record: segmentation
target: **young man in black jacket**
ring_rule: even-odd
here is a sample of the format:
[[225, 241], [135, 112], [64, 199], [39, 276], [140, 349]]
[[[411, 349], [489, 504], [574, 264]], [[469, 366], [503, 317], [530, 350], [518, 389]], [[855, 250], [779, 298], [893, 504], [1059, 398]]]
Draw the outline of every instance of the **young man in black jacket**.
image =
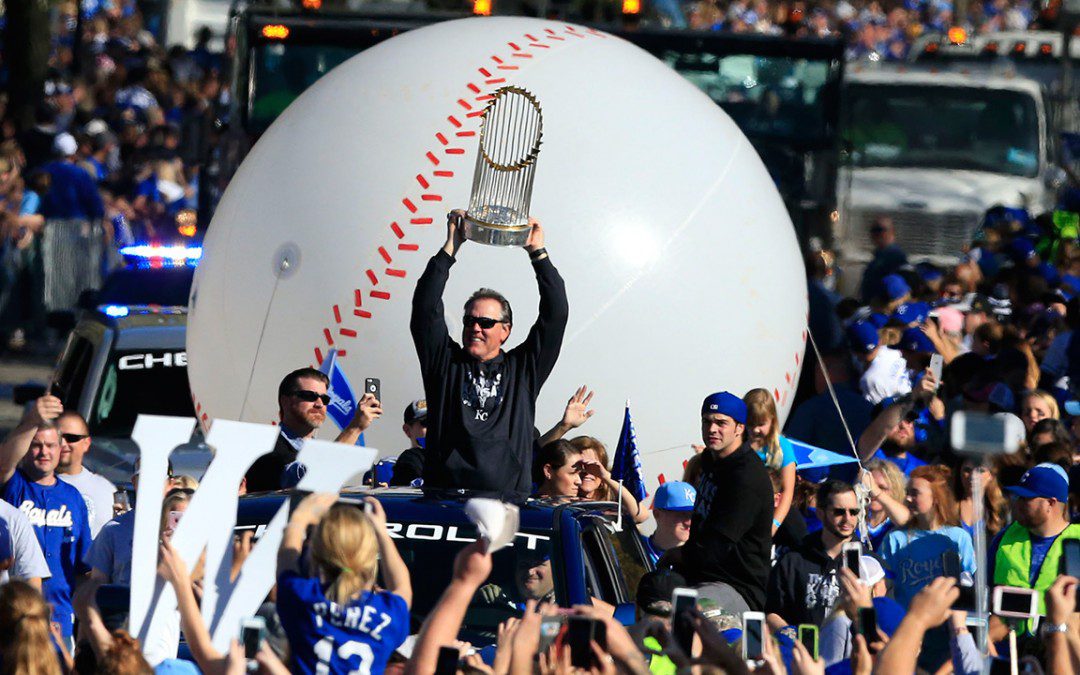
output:
[[829, 480], [822, 484], [817, 491], [817, 507], [823, 528], [805, 538], [801, 547], [792, 550], [782, 557], [770, 573], [766, 604], [767, 619], [771, 629], [776, 630], [785, 626], [809, 623], [821, 626], [838, 601], [840, 594], [838, 571], [843, 564], [842, 553], [843, 545], [854, 540], [858, 521], [859, 505], [853, 486], [837, 480]]
[[689, 539], [682, 549], [680, 571], [694, 585], [707, 583], [730, 588], [743, 600], [745, 608], [725, 589], [721, 589], [722, 597], [732, 597], [732, 602], [723, 608], [735, 614], [748, 610], [761, 611], [765, 603], [765, 586], [769, 574], [773, 504], [773, 489], [765, 466], [744, 436], [747, 407], [740, 398], [728, 392], [719, 392], [706, 398], [702, 406], [702, 435], [705, 446], [701, 459], [702, 474], [697, 487], [697, 494]]
[[554, 267], [544, 247], [544, 232], [538, 221], [531, 220], [532, 231], [525, 247], [536, 274], [540, 298], [538, 318], [523, 343], [506, 353], [502, 349], [512, 330], [512, 312], [508, 300], [492, 289], [478, 289], [465, 304], [461, 346], [452, 340], [445, 324], [442, 295], [463, 236], [464, 211], [456, 210], [448, 215], [448, 237], [443, 247], [430, 261], [415, 290], [410, 327], [419, 358], [428, 407], [428, 421], [423, 479], [425, 487], [461, 488], [527, 494], [531, 491], [531, 469], [536, 397], [557, 361], [568, 317], [568, 304], [563, 280]]

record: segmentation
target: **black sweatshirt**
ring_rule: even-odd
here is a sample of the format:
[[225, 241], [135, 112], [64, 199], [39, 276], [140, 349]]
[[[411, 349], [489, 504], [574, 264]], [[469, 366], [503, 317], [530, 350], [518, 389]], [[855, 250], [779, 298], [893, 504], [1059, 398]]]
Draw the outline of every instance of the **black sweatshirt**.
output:
[[441, 249], [429, 262], [416, 287], [410, 326], [420, 363], [428, 408], [424, 486], [459, 488], [526, 494], [530, 492], [536, 397], [557, 361], [568, 317], [568, 305], [564, 282], [548, 257], [534, 263], [540, 298], [538, 318], [523, 343], [485, 363], [478, 362], [450, 337], [445, 322], [442, 296], [454, 258]]
[[828, 556], [825, 550], [821, 530], [807, 536], [800, 548], [791, 551], [784, 555], [770, 573], [765, 612], [779, 614], [790, 625], [809, 623], [821, 626], [836, 604], [840, 594], [838, 571], [841, 566], [841, 555], [834, 558]]
[[770, 567], [771, 529], [773, 510], [773, 489], [765, 465], [746, 442], [728, 457], [720, 458], [707, 449], [702, 456], [702, 474], [697, 487], [697, 494], [689, 539], [683, 548], [683, 575], [693, 585], [711, 582], [723, 582], [738, 591], [752, 611], [762, 611], [765, 601], [765, 589]]

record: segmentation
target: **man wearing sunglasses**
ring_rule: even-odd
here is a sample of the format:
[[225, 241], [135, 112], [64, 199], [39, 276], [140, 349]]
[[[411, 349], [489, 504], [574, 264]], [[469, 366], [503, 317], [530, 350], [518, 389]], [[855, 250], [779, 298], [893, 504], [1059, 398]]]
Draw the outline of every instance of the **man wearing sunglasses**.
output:
[[[318, 429], [326, 419], [328, 406], [331, 400], [328, 394], [329, 382], [327, 375], [313, 368], [300, 368], [286, 375], [279, 384], [278, 396], [280, 423], [280, 433], [272, 452], [261, 457], [250, 467], [246, 475], [246, 492], [255, 492], [277, 490], [282, 488], [285, 469], [295, 462], [305, 440], [314, 437]], [[349, 425], [336, 437], [335, 441], [351, 445], [355, 443], [361, 433], [381, 415], [381, 404], [370, 394], [366, 394], [357, 404], [357, 410]], [[303, 467], [299, 465], [293, 469], [302, 476]]]
[[852, 486], [839, 480], [828, 480], [818, 488], [816, 505], [823, 529], [806, 536], [801, 547], [788, 551], [772, 569], [767, 587], [766, 604], [767, 619], [772, 629], [777, 630], [785, 626], [809, 623], [821, 626], [840, 598], [838, 571], [843, 564], [842, 549], [844, 544], [855, 540], [859, 509], [858, 499]]
[[[540, 297], [538, 317], [523, 343], [507, 352], [502, 347], [511, 334], [513, 321], [510, 303], [499, 293], [487, 288], [476, 291], [465, 304], [460, 345], [452, 340], [445, 322], [442, 296], [457, 252], [464, 241], [463, 228], [464, 211], [456, 210], [448, 214], [446, 243], [429, 262], [415, 289], [410, 327], [419, 358], [428, 407], [424, 485], [429, 486], [529, 493], [536, 398], [557, 360], [569, 315], [564, 282], [544, 249], [544, 232], [539, 222], [530, 220], [532, 230], [525, 247], [535, 273]], [[505, 251], [489, 251], [485, 255], [511, 255]]]
[[88, 426], [82, 416], [77, 411], [67, 410], [56, 420], [60, 438], [60, 459], [58, 469], [59, 477], [76, 488], [82, 495], [86, 503], [92, 536], [96, 538], [100, 530], [113, 516], [113, 505], [116, 488], [110, 481], [84, 467], [83, 460], [91, 445], [91, 438]]

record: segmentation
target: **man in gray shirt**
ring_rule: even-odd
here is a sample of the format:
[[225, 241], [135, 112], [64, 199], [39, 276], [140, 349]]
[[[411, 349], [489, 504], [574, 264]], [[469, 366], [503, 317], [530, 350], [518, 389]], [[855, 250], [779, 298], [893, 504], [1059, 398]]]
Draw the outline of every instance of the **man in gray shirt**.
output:
[[51, 573], [46, 562], [32, 525], [24, 514], [6, 501], [0, 500], [0, 585], [12, 579], [25, 580], [40, 591], [42, 579], [51, 577]]
[[67, 410], [56, 419], [60, 440], [60, 461], [57, 469], [59, 478], [75, 487], [83, 497], [87, 507], [88, 519], [92, 537], [96, 538], [103, 526], [113, 518], [113, 510], [115, 487], [110, 481], [84, 467], [83, 460], [90, 447], [92, 441], [86, 421], [77, 411]]

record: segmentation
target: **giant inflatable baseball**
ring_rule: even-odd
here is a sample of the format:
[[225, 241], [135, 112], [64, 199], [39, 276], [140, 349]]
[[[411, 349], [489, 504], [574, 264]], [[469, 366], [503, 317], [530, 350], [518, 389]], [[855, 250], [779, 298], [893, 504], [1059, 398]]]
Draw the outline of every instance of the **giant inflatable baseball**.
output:
[[[804, 270], [791, 222], [764, 166], [737, 127], [713, 102], [654, 57], [613, 35], [568, 24], [521, 18], [471, 18], [410, 31], [364, 52], [328, 73], [289, 107], [254, 147], [225, 193], [208, 233], [192, 292], [188, 336], [190, 382], [203, 425], [217, 418], [262, 422], [277, 420], [276, 389], [282, 376], [296, 367], [318, 365], [331, 347], [358, 392], [365, 377], [380, 377], [385, 415], [365, 436], [385, 456], [408, 446], [400, 427], [407, 402], [424, 396], [408, 325], [415, 280], [445, 240], [446, 211], [468, 206], [482, 112], [495, 89], [512, 83], [533, 92], [542, 106], [544, 131], [530, 212], [545, 226], [550, 257], [566, 280], [571, 312], [561, 356], [538, 401], [537, 424], [542, 432], [559, 420], [566, 401], [581, 383], [595, 389], [595, 416], [579, 431], [605, 440], [613, 453], [628, 399], [649, 485], [679, 477], [691, 443], [700, 442], [699, 404], [709, 392], [764, 387], [774, 395], [783, 420], [789, 409], [805, 346], [807, 309]], [[502, 291], [514, 306], [515, 324], [507, 348], [523, 339], [537, 314], [538, 293], [526, 252], [467, 242], [458, 255], [444, 298], [450, 335], [460, 337], [463, 301], [481, 285]], [[332, 439], [336, 430], [328, 420], [319, 436]]]

